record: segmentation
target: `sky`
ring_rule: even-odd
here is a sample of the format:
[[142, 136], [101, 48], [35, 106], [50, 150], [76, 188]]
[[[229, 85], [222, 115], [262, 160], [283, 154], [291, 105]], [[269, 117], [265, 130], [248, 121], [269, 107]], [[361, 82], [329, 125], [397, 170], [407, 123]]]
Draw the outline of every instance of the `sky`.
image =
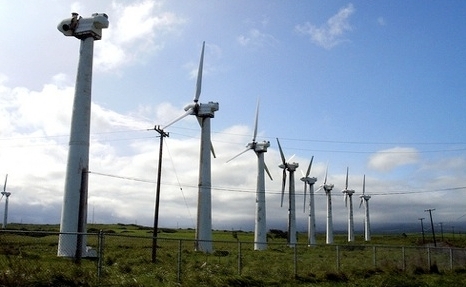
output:
[[[212, 141], [217, 157], [212, 160], [212, 220], [214, 229], [253, 229], [257, 160], [252, 151], [226, 162], [241, 151], [252, 139], [257, 101], [260, 105], [257, 141], [271, 141], [265, 159], [274, 181], [266, 179], [267, 229], [286, 229], [288, 206], [280, 207], [282, 170], [278, 166], [281, 162], [277, 141], [278, 137], [286, 157], [299, 164], [296, 180], [297, 230], [306, 231], [307, 213], [303, 211], [303, 183], [299, 180], [314, 155], [311, 175], [317, 178], [316, 189], [322, 184], [328, 167], [328, 183], [333, 183], [333, 220], [337, 230], [346, 230], [347, 214], [343, 194], [346, 172], [349, 168], [348, 188], [356, 190], [353, 198], [355, 227], [358, 232], [363, 230], [364, 209], [359, 207], [363, 176], [366, 175], [366, 193], [370, 196], [370, 215], [372, 225], [387, 229], [394, 224], [419, 224], [419, 218], [430, 219], [426, 209], [436, 209], [432, 213], [435, 225], [442, 222], [447, 231], [466, 229], [466, 129], [462, 128], [466, 120], [466, 31], [466, 4], [462, 1], [324, 1], [140, 1], [0, 1], [0, 33], [3, 39], [0, 49], [0, 179], [9, 174], [6, 188], [10, 193], [8, 221], [27, 223], [59, 223], [62, 205], [72, 106], [79, 53], [80, 40], [60, 33], [56, 26], [74, 11], [87, 18], [96, 12], [107, 14], [110, 24], [94, 47], [88, 214], [88, 223], [133, 223], [150, 226], [153, 222], [159, 145], [159, 138], [153, 127], [167, 123], [184, 113], [183, 107], [192, 103], [202, 42], [206, 42], [201, 103], [219, 102], [219, 109], [212, 120]], [[170, 136], [164, 139], [159, 226], [189, 228], [196, 227], [200, 129], [194, 116], [189, 116], [166, 129]], [[317, 232], [325, 233], [326, 199], [322, 190], [315, 195]], [[5, 209], [2, 198], [0, 212]]]

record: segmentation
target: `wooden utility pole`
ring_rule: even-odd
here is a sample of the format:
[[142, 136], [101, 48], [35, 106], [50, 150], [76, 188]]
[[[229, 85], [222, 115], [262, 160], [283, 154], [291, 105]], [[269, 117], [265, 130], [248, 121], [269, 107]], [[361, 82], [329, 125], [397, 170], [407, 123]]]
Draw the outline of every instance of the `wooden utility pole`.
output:
[[432, 211], [436, 210], [434, 209], [426, 209], [425, 212], [429, 212], [431, 224], [432, 234], [433, 236], [434, 246], [437, 247], [436, 242], [434, 227], [432, 216]]
[[162, 163], [163, 141], [163, 137], [169, 137], [169, 134], [164, 132], [159, 126], [154, 126], [154, 130], [160, 134], [159, 158], [158, 165], [156, 192], [155, 208], [154, 217], [153, 233], [152, 252], [152, 263], [156, 263], [157, 249], [158, 224], [159, 210], [160, 196], [161, 174]]

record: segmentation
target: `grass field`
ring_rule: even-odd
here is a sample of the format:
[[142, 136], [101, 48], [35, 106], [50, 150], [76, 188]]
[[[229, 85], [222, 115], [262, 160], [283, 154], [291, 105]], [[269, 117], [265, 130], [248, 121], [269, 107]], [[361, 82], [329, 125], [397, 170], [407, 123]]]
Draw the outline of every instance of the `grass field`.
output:
[[[272, 235], [269, 239], [268, 251], [253, 251], [253, 233], [238, 231], [213, 231], [215, 253], [209, 254], [194, 251], [194, 230], [160, 229], [158, 235], [157, 262], [151, 263], [152, 241], [151, 228], [135, 225], [116, 224], [112, 225], [88, 225], [88, 245], [98, 248], [98, 231], [103, 230], [103, 251], [101, 260], [82, 260], [79, 265], [70, 259], [56, 257], [59, 225], [41, 225], [11, 224], [8, 231], [0, 232], [0, 286], [385, 286], [466, 286], [466, 251], [462, 249], [421, 248], [422, 239], [416, 234], [373, 235], [371, 243], [364, 243], [361, 236], [354, 244], [348, 245], [345, 234], [335, 235], [335, 245], [325, 245], [323, 233], [318, 238], [319, 245], [312, 247], [305, 246], [306, 234], [299, 234], [296, 249], [286, 245], [286, 240]], [[466, 237], [447, 233], [438, 245], [462, 248], [466, 247]]]

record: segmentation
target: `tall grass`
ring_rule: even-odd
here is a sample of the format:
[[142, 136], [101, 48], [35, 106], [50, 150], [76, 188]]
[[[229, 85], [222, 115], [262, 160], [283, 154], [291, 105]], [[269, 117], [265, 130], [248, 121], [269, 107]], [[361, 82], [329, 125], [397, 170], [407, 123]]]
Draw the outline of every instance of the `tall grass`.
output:
[[[416, 249], [418, 236], [374, 235], [371, 244], [366, 244], [361, 240], [349, 246], [344, 235], [334, 237], [338, 246], [338, 257], [335, 245], [320, 245], [312, 247], [300, 245], [291, 249], [282, 238], [270, 238], [268, 251], [253, 251], [253, 234], [249, 232], [215, 231], [213, 235], [215, 253], [209, 254], [194, 251], [194, 231], [164, 229], [158, 236], [157, 260], [155, 264], [151, 262], [152, 240], [151, 229], [140, 226], [119, 224], [115, 225], [89, 225], [89, 232], [105, 231], [104, 249], [101, 273], [101, 278], [97, 276], [97, 261], [83, 259], [79, 265], [69, 259], [56, 257], [58, 236], [44, 231], [58, 231], [58, 226], [49, 225], [39, 226], [16, 225], [12, 228], [27, 230], [41, 230], [45, 232], [31, 233], [0, 232], [0, 286], [466, 286], [466, 259], [453, 270], [449, 270], [447, 253], [439, 250], [431, 251], [431, 266], [427, 266], [427, 256], [423, 249]], [[88, 245], [97, 247], [97, 235], [89, 234]], [[382, 245], [386, 247], [377, 249], [375, 265], [373, 248]], [[305, 242], [305, 235], [300, 234], [298, 241]], [[318, 237], [318, 241], [324, 242], [323, 235]], [[406, 246], [404, 252], [397, 246]], [[460, 243], [466, 239], [457, 237]]]

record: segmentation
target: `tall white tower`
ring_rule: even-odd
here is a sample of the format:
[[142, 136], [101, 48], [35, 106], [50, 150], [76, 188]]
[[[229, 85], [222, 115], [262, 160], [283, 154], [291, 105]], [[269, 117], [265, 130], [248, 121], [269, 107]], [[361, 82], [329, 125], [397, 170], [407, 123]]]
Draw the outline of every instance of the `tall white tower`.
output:
[[[353, 210], [352, 195], [356, 192], [353, 190], [348, 189], [348, 174], [349, 168], [347, 168], [346, 181], [345, 189], [341, 191], [344, 195], [345, 205], [348, 209], [348, 242], [354, 242], [355, 238], [354, 237], [354, 229]], [[348, 198], [349, 200], [349, 207], [348, 204]]]
[[72, 13], [72, 17], [61, 21], [57, 28], [66, 36], [73, 36], [81, 40], [80, 48], [72, 115], [71, 123], [69, 149], [62, 210], [58, 248], [58, 256], [69, 257], [85, 257], [90, 255], [86, 249], [86, 238], [76, 233], [86, 232], [87, 212], [87, 192], [88, 182], [87, 178], [89, 161], [89, 152], [91, 105], [93, 51], [94, 41], [101, 39], [102, 29], [109, 27], [108, 15], [96, 13], [88, 18], [79, 17], [77, 13]]

